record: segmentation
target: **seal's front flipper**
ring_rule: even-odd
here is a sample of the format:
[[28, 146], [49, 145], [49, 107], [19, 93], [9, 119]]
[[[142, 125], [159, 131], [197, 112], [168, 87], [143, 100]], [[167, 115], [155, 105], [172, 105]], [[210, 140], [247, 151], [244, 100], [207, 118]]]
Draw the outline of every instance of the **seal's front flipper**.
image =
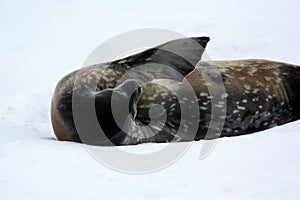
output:
[[[190, 38], [184, 38], [171, 41], [158, 46], [120, 60], [115, 61], [112, 63], [123, 63], [126, 67], [133, 68], [142, 65], [151, 64], [149, 63], [164, 65], [170, 67], [178, 72], [183, 76], [187, 75], [189, 73], [194, 70], [196, 65], [200, 60], [204, 51], [206, 46], [210, 39], [209, 37], [194, 37]], [[166, 78], [165, 76], [160, 78]]]

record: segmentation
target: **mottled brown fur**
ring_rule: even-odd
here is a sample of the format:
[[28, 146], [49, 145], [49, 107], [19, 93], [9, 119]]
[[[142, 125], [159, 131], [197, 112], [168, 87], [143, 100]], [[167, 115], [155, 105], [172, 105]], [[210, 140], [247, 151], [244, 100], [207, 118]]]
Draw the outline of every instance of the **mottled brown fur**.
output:
[[[164, 84], [169, 86], [178, 92], [184, 92], [185, 84], [190, 84], [197, 95], [200, 114], [199, 128], [195, 139], [207, 139], [225, 136], [234, 136], [248, 134], [269, 128], [299, 119], [300, 113], [300, 108], [299, 104], [300, 98], [298, 91], [300, 87], [300, 70], [299, 66], [284, 63], [265, 60], [251, 59], [253, 60], [220, 61], [200, 62], [195, 70], [189, 73], [182, 82], [163, 80], [165, 79], [158, 80], [154, 83], [144, 85], [142, 96], [138, 103], [137, 121], [149, 120], [148, 112], [152, 103], [163, 105], [169, 114], [170, 118], [169, 124], [177, 126], [180, 120], [180, 107], [171, 105], [175, 102], [173, 99], [174, 93], [162, 86]], [[72, 94], [74, 79], [74, 73], [62, 80], [56, 89], [52, 102], [51, 109], [51, 118], [55, 134], [59, 140], [72, 140], [76, 141], [73, 136], [76, 129], [72, 123], [62, 116], [62, 112], [58, 110], [63, 96], [67, 93]], [[212, 135], [208, 137], [206, 135], [211, 119], [211, 99], [216, 98], [209, 93], [209, 87], [218, 90], [219, 84], [214, 79], [217, 75], [215, 71], [211, 71], [211, 65], [219, 72], [223, 80], [225, 88], [225, 93], [219, 95], [222, 100], [215, 106], [223, 112], [225, 101], [227, 108], [224, 115], [225, 125], [220, 135]], [[116, 81], [124, 74], [124, 70], [120, 73], [108, 69], [112, 75], [113, 79], [106, 80], [108, 71], [100, 66], [95, 66], [89, 70], [85, 69], [83, 74], [79, 76], [80, 86], [84, 86], [86, 82], [94, 80], [100, 80], [97, 84], [99, 89], [103, 89], [111, 87], [115, 87]], [[139, 138], [137, 132], [133, 138], [127, 137], [122, 144], [133, 144], [145, 142], [166, 142], [170, 141], [170, 135], [176, 135], [176, 130], [167, 126], [156, 136], [145, 140]], [[191, 140], [187, 135], [174, 141], [182, 141]], [[209, 76], [211, 81], [209, 83], [202, 74], [205, 73]], [[147, 130], [142, 133], [143, 137], [147, 132], [152, 130]], [[170, 99], [168, 103], [166, 99]]]

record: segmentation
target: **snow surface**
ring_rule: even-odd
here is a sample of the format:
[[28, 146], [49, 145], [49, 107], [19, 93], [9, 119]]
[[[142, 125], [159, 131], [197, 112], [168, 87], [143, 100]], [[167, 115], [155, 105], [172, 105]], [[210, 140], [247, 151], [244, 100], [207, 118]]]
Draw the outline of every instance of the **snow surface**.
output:
[[[178, 199], [188, 198], [197, 199], [299, 199], [300, 195], [300, 144], [300, 121], [255, 134], [240, 137], [220, 139], [213, 152], [205, 160], [199, 160], [199, 154], [203, 141], [195, 142], [182, 158], [169, 167], [155, 173], [140, 175], [120, 173], [103, 166], [92, 157], [81, 144], [56, 141], [49, 120], [49, 108], [51, 96], [56, 83], [65, 74], [80, 67], [91, 51], [105, 40], [117, 34], [134, 29], [149, 27], [168, 29], [190, 36], [209, 35], [211, 39], [206, 52], [213, 59], [263, 58], [300, 64], [300, 23], [299, 1], [295, 0], [278, 1], [274, 0], [230, 1], [161, 1], [157, 0], [147, 1], [102, 1], [90, 0], [85, 1], [57, 0], [42, 1], [0, 0], [0, 42], [1, 70], [0, 89], [2, 93], [0, 101], [0, 199]], [[147, 144], [123, 148], [146, 150], [163, 146], [167, 144]]]

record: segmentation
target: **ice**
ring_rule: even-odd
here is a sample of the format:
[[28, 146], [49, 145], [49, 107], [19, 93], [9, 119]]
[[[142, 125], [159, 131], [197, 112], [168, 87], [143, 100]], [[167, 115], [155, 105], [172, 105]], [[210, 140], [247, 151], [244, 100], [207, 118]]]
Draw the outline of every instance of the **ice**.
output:
[[[82, 1], [59, 0], [43, 1], [33, 1], [1, 0], [0, 5], [0, 53], [1, 57], [0, 102], [0, 195], [2, 199], [154, 199], [263, 199], [298, 199], [300, 195], [300, 144], [300, 121], [295, 122], [254, 134], [239, 137], [219, 139], [215, 148], [209, 156], [203, 160], [198, 160], [203, 141], [195, 142], [182, 158], [169, 167], [154, 173], [139, 175], [135, 175], [117, 172], [97, 162], [81, 144], [69, 142], [58, 142], [55, 138], [51, 127], [49, 109], [51, 97], [56, 83], [63, 75], [80, 67], [91, 51], [104, 41], [117, 34], [134, 29], [149, 27], [168, 29], [190, 36], [210, 36], [211, 40], [208, 45], [206, 53], [212, 60], [252, 58], [261, 58], [300, 64], [300, 25], [299, 2], [295, 0], [279, 1], [262, 1], [256, 0], [248, 1], [186, 1], [98, 1], [94, 0]], [[148, 152], [155, 148], [159, 149], [170, 144], [143, 144], [143, 145], [124, 147], [132, 151]]]

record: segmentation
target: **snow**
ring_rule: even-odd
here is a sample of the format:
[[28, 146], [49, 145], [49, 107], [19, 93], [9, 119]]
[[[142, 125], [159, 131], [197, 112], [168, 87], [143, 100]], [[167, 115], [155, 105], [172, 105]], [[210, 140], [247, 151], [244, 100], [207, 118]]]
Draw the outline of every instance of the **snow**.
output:
[[[223, 199], [298, 199], [300, 195], [300, 156], [300, 122], [295, 122], [258, 133], [240, 137], [220, 139], [211, 154], [203, 160], [198, 160], [203, 141], [195, 142], [182, 158], [167, 168], [154, 173], [136, 175], [117, 172], [99, 163], [88, 153], [83, 145], [69, 142], [60, 142], [55, 140], [49, 119], [49, 108], [51, 96], [56, 83], [65, 74], [79, 68], [91, 51], [100, 44], [114, 35], [139, 28], [151, 27], [169, 29], [190, 36], [209, 35], [211, 39], [206, 52], [213, 59], [263, 58], [300, 64], [300, 27], [299, 2], [295, 0], [279, 1], [215, 1], [161, 1], [157, 0], [147, 1], [74, 1], [67, 0], [33, 1], [1, 0], [0, 5], [0, 48], [2, 76], [0, 80], [0, 89], [2, 93], [0, 103], [0, 199], [142, 199], [180, 199], [184, 198]], [[137, 146], [123, 147], [125, 150], [136, 150], [146, 152], [155, 148], [164, 148], [165, 144], [146, 144]]]

